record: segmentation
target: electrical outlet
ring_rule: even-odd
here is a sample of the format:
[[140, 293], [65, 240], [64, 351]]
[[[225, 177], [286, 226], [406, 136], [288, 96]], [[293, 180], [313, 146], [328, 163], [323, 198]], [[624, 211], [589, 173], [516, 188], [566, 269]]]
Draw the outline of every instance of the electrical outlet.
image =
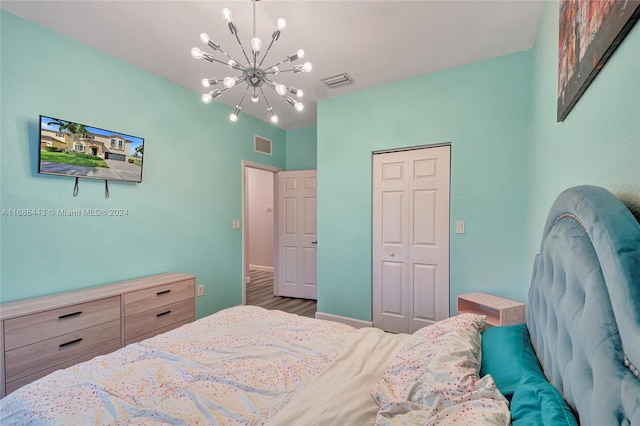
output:
[[233, 220], [232, 223], [232, 229], [235, 230], [239, 230], [240, 228], [240, 221], [238, 220]]
[[204, 285], [198, 285], [197, 290], [197, 295], [199, 296], [203, 296], [204, 294]]

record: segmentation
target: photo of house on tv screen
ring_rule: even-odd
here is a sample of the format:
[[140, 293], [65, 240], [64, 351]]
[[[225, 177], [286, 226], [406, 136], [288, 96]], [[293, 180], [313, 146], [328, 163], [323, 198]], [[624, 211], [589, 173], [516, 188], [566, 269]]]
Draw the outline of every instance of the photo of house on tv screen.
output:
[[40, 116], [40, 132], [39, 173], [106, 180], [115, 180], [140, 183], [142, 179], [142, 169], [144, 150], [144, 139], [126, 134], [45, 116]]

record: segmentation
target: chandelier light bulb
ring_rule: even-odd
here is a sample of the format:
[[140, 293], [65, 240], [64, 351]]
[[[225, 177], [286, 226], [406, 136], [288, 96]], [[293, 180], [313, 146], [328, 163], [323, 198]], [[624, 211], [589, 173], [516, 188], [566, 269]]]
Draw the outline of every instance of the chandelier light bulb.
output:
[[232, 59], [228, 61], [228, 66], [231, 68], [236, 68], [237, 64], [238, 63], [234, 60]]
[[193, 49], [192, 47], [191, 53], [192, 57], [196, 59], [202, 59], [204, 55], [204, 54], [199, 48], [195, 47]]
[[276, 123], [278, 122], [278, 116], [273, 112], [273, 108], [272, 107], [268, 107], [267, 110], [270, 116], [270, 121], [275, 124]]
[[311, 72], [312, 68], [312, 64], [310, 62], [306, 62], [303, 66], [303, 71], [306, 72]]
[[218, 83], [218, 79], [211, 79], [206, 78], [202, 79], [202, 86], [206, 88], [207, 88]]
[[282, 31], [285, 29], [287, 24], [285, 19], [281, 18], [280, 17], [277, 21], [277, 25], [276, 26], [277, 30]]
[[235, 86], [236, 82], [234, 78], [232, 77], [225, 77], [223, 81], [224, 86], [229, 89]]
[[210, 37], [205, 33], [201, 33], [200, 38], [201, 42], [209, 46], [215, 50], [217, 50], [216, 51], [220, 49], [220, 46], [210, 39]]
[[297, 98], [302, 98], [304, 94], [302, 90], [292, 87], [290, 88], [290, 92], [294, 94]]
[[235, 108], [234, 112], [229, 115], [229, 119], [233, 122], [235, 122], [238, 120], [238, 116], [241, 110], [241, 107], [238, 105], [236, 105], [236, 110]]
[[262, 45], [262, 41], [257, 37], [255, 37], [251, 39], [251, 44], [252, 50], [256, 53], [258, 53], [261, 49]]
[[296, 52], [291, 55], [290, 54], [287, 58], [287, 60], [292, 62], [298, 59], [300, 59], [304, 58], [305, 53], [304, 50], [300, 49], [299, 48]]
[[303, 104], [300, 102], [296, 102], [294, 106], [295, 109], [299, 112], [301, 112], [304, 108], [304, 104]]
[[286, 86], [285, 86], [281, 84], [276, 84], [275, 86], [275, 90], [279, 95], [283, 96], [286, 94], [287, 90]]
[[254, 103], [255, 103], [259, 102], [259, 98], [257, 94], [253, 94], [251, 97], [251, 101]]
[[216, 90], [203, 94], [201, 98], [203, 102], [207, 104], [211, 102], [212, 100], [217, 98], [221, 96], [222, 92], [220, 89], [216, 89]]
[[225, 20], [227, 23], [231, 23], [233, 20], [232, 13], [229, 8], [224, 8], [223, 11], [223, 16]]

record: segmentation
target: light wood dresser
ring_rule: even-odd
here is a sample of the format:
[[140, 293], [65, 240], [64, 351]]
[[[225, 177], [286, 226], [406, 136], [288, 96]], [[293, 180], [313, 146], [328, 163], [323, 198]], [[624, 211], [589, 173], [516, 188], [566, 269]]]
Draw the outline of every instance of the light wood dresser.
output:
[[151, 337], [195, 320], [195, 276], [175, 273], [166, 273], [69, 292], [4, 304], [0, 305], [0, 314], [2, 338], [0, 342], [1, 380], [0, 397], [5, 395], [20, 387], [52, 372], [118, 349], [128, 344]]

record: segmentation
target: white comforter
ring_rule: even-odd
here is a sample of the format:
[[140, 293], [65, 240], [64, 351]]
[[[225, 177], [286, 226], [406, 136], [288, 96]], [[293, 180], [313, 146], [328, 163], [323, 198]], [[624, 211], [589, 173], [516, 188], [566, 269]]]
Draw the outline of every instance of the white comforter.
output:
[[[415, 377], [415, 366], [424, 364], [419, 360], [414, 362], [407, 358], [415, 353], [423, 357], [422, 347], [441, 333], [418, 336], [389, 334], [373, 328], [357, 330], [344, 324], [310, 319], [280, 312], [245, 306], [228, 309], [180, 328], [50, 375], [13, 392], [1, 401], [1, 425], [21, 424], [88, 425], [92, 424], [253, 425], [363, 425], [397, 420], [402, 424], [414, 416], [403, 409], [398, 412], [396, 400], [410, 401], [422, 424], [429, 424], [441, 414], [460, 420], [468, 419], [469, 401], [462, 388], [464, 404], [445, 395], [451, 402], [425, 409], [426, 398], [417, 399], [405, 392], [407, 372]], [[480, 417], [494, 419], [483, 424], [508, 424], [509, 415], [506, 403], [489, 377], [482, 386]], [[423, 370], [420, 380], [429, 383], [451, 380], [446, 371], [429, 378]], [[446, 349], [452, 345], [445, 334], [444, 348], [430, 348], [436, 355], [443, 354], [450, 359]], [[483, 381], [473, 380], [473, 388]], [[383, 398], [386, 402], [382, 408], [378, 405]], [[478, 373], [473, 366], [470, 375]]]
[[238, 307], [223, 311], [172, 331], [124, 348], [118, 351], [55, 373], [15, 391], [2, 400], [1, 425], [26, 423], [68, 425], [113, 424], [173, 424], [177, 425], [242, 424], [261, 424], [280, 410], [298, 389], [323, 370], [335, 357], [356, 329], [342, 324], [316, 320], [254, 307]]

